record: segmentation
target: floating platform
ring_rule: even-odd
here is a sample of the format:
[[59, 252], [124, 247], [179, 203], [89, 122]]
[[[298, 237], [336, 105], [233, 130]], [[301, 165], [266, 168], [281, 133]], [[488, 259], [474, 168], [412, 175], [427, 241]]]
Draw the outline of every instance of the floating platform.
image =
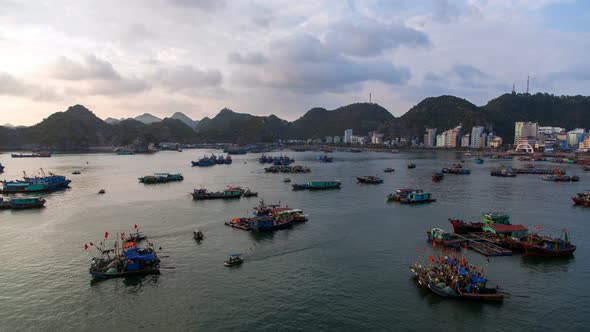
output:
[[491, 240], [486, 238], [480, 233], [470, 233], [463, 235], [455, 234], [460, 238], [464, 239], [467, 243], [469, 248], [485, 256], [489, 257], [506, 256], [512, 256], [512, 251], [504, 248], [496, 244]]
[[241, 229], [243, 230], [250, 231], [251, 229], [250, 224], [244, 223], [233, 223], [230, 221], [226, 222], [225, 221], [225, 225], [235, 228]]

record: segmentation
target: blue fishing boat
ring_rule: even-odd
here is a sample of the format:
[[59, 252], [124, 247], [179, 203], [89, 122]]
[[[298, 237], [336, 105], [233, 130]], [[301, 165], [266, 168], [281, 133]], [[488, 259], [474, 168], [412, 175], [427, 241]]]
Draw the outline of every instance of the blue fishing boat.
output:
[[71, 181], [63, 176], [50, 173], [49, 177], [44, 175], [40, 176], [30, 177], [25, 176], [23, 180], [7, 181], [2, 181], [2, 189], [0, 193], [19, 193], [44, 192], [68, 188]]
[[99, 258], [93, 258], [89, 272], [93, 277], [102, 278], [106, 278], [123, 277], [135, 275], [158, 274], [160, 261], [157, 256], [156, 252], [151, 248], [141, 249], [143, 248], [129, 248], [120, 255], [115, 255], [112, 258], [108, 256]]
[[333, 157], [330, 157], [326, 155], [319, 155], [321, 156], [316, 156], [316, 158], [315, 159], [321, 162], [324, 162], [329, 163], [333, 162]]
[[434, 202], [437, 200], [433, 198], [431, 193], [429, 193], [418, 191], [408, 193], [405, 197], [401, 197], [399, 200], [400, 203], [406, 204], [410, 204], [427, 203]]
[[273, 216], [263, 216], [261, 217], [257, 217], [249, 218], [250, 229], [254, 231], [271, 231], [278, 230], [286, 228], [291, 227], [293, 223], [293, 218], [280, 218]]
[[197, 161], [192, 161], [192, 166], [206, 167], [215, 165], [216, 164], [216, 160], [213, 160], [212, 158], [205, 156], [204, 157], [200, 159]]
[[478, 157], [479, 158], [477, 158], [472, 161], [476, 164], [483, 164], [484, 162], [484, 160]]

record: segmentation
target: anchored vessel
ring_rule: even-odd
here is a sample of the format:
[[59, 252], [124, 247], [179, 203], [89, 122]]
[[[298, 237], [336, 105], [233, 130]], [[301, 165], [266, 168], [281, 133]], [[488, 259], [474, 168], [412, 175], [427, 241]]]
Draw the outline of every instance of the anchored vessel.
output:
[[293, 190], [322, 190], [335, 189], [339, 189], [341, 185], [340, 181], [311, 181], [304, 184], [293, 184], [292, 186]]
[[194, 200], [199, 200], [222, 199], [238, 199], [242, 197], [244, 192], [241, 188], [237, 187], [229, 187], [224, 190], [217, 192], [212, 192], [206, 189], [195, 189], [191, 194]]
[[99, 278], [105, 278], [124, 277], [134, 275], [159, 274], [159, 267], [160, 260], [153, 248], [143, 248], [131, 247], [119, 254], [115, 254], [111, 258], [108, 249], [106, 254], [99, 258], [93, 258], [89, 272], [92, 276]]
[[357, 177], [357, 179], [359, 183], [374, 184], [379, 184], [383, 183], [383, 179], [380, 178], [376, 176], [360, 176], [362, 177]]
[[42, 171], [42, 176], [29, 177], [25, 175], [23, 180], [7, 181], [2, 181], [2, 188], [1, 193], [22, 193], [37, 192], [52, 191], [67, 188], [71, 181], [60, 175], [55, 175], [51, 173], [47, 177]]
[[453, 247], [459, 247], [464, 241], [464, 240], [451, 233], [439, 228], [433, 228], [432, 230], [427, 232], [428, 241], [438, 243], [446, 246]]
[[154, 175], [150, 175], [139, 178], [139, 182], [146, 184], [150, 184], [165, 183], [170, 182], [181, 181], [185, 178], [180, 174], [160, 173], [155, 173]]
[[44, 158], [51, 157], [51, 153], [47, 152], [33, 152], [35, 153], [27, 154], [20, 153], [16, 154], [11, 154], [11, 157], [14, 158], [34, 158], [39, 157]]
[[14, 198], [7, 200], [0, 197], [0, 210], [5, 209], [20, 209], [39, 208], [43, 207], [46, 202], [46, 200], [42, 198], [28, 198], [24, 197], [18, 198]]
[[576, 196], [572, 197], [572, 199], [574, 203], [574, 205], [578, 205], [586, 207], [590, 207], [590, 192], [585, 192], [583, 193], [578, 193]]

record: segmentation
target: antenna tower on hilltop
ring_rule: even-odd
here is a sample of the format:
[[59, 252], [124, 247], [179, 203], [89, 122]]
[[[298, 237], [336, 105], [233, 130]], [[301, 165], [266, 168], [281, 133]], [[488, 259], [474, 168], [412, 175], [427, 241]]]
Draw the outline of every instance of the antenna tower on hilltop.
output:
[[526, 93], [528, 96], [529, 92], [529, 86], [530, 76], [527, 76], [527, 84]]

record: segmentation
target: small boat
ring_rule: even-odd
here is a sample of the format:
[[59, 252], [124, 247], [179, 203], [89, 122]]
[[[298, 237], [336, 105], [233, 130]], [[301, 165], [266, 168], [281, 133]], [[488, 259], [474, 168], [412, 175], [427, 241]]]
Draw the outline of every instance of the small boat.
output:
[[453, 247], [459, 247], [464, 241], [464, 240], [451, 233], [446, 231], [439, 228], [433, 228], [430, 232], [426, 232], [428, 237], [428, 241], [435, 242], [446, 246]]
[[444, 178], [444, 174], [440, 172], [437, 172], [432, 175], [432, 181], [435, 182], [439, 182], [443, 180]]
[[42, 158], [46, 158], [51, 157], [51, 153], [47, 152], [34, 152], [30, 154], [25, 154], [21, 153], [17, 154], [11, 154], [11, 157], [14, 158], [38, 158], [38, 157]]
[[233, 266], [239, 265], [243, 263], [244, 259], [243, 260], [242, 254], [231, 254], [228, 259], [224, 262], [224, 265], [228, 267]]
[[357, 177], [357, 179], [359, 183], [372, 184], [380, 184], [384, 182], [383, 179], [380, 178], [375, 176], [360, 176], [362, 177]]
[[463, 155], [467, 158], [473, 157], [471, 156], [473, 155], [469, 152], [467, 152]]
[[408, 169], [412, 169], [416, 168], [416, 164], [412, 163], [408, 164], [407, 167]]
[[106, 193], [105, 189], [101, 189], [98, 193], [99, 194], [105, 194]]
[[0, 163], [0, 173], [4, 172], [5, 167]]
[[118, 150], [117, 155], [134, 155], [134, 152], [130, 151], [119, 151]]
[[81, 171], [75, 171], [71, 173], [74, 175], [80, 175], [81, 173]]
[[293, 190], [320, 190], [339, 189], [341, 185], [340, 181], [311, 181], [304, 184], [293, 184], [292, 186]]
[[472, 161], [476, 164], [483, 164], [484, 162], [484, 160], [478, 157], [479, 158], [477, 158]]
[[574, 205], [580, 205], [586, 207], [590, 207], [590, 192], [585, 192], [583, 193], [578, 193], [576, 196], [572, 197], [573, 203], [574, 201]]
[[590, 165], [586, 165], [585, 167], [584, 165], [584, 171], [590, 172]]
[[285, 183], [290, 183], [291, 181], [291, 179], [289, 178], [284, 178], [283, 181]]
[[465, 175], [470, 174], [470, 170], [469, 169], [465, 169], [461, 167], [447, 167], [449, 168], [444, 168], [442, 169], [442, 173], [451, 174]]
[[407, 197], [407, 195], [414, 192], [415, 193], [420, 193], [424, 192], [422, 190], [414, 189], [396, 189], [395, 193], [387, 195], [387, 200], [390, 201], [400, 201], [400, 199]]
[[511, 168], [503, 168], [505, 169], [497, 170], [492, 170], [490, 173], [491, 176], [500, 177], [516, 177], [517, 174], [513, 172]]
[[405, 204], [412, 204], [429, 203], [434, 202], [437, 200], [433, 198], [432, 199], [432, 195], [433, 194], [420, 191], [418, 192], [412, 192], [408, 193], [405, 197], [401, 197], [399, 200], [400, 203]]
[[393, 168], [385, 168], [384, 171], [386, 173], [391, 173], [395, 171], [395, 169]]
[[139, 178], [139, 182], [146, 184], [152, 184], [165, 183], [172, 182], [181, 181], [185, 178], [180, 174], [160, 173], [155, 173], [154, 175], [150, 175]]
[[200, 241], [204, 239], [204, 233], [203, 235], [202, 231], [198, 230], [193, 232], [193, 237], [196, 241]]
[[548, 181], [559, 182], [575, 182], [579, 181], [579, 177], [577, 176], [570, 176], [572, 177], [565, 175], [544, 175], [543, 177], [542, 175], [542, 180]]
[[316, 156], [316, 158], [315, 159], [321, 162], [329, 163], [333, 162], [333, 157], [330, 157], [326, 155], [322, 155], [320, 156]]
[[243, 191], [243, 196], [246, 197], [256, 197], [258, 196], [258, 192], [254, 192], [252, 191], [248, 188], [245, 188], [247, 189]]
[[124, 277], [138, 275], [159, 274], [160, 260], [157, 256], [156, 252], [151, 248], [145, 248], [130, 247], [120, 255], [116, 255], [113, 257], [108, 256], [99, 258], [93, 258], [89, 272], [93, 277], [107, 279], [105, 278]]
[[464, 222], [463, 220], [459, 219], [454, 219], [448, 218], [449, 222], [452, 224], [454, 233], [459, 234], [463, 234], [475, 232], [482, 232], [482, 229], [485, 224], [481, 222]]

